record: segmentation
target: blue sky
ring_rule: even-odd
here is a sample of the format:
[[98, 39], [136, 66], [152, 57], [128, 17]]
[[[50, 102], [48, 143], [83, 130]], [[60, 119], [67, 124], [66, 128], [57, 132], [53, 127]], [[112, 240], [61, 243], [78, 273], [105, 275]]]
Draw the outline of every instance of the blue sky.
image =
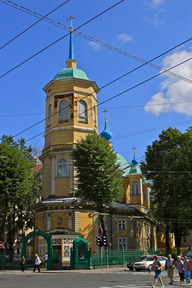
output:
[[[83, 27], [78, 31], [95, 38], [124, 52], [120, 54], [74, 34], [74, 50], [78, 68], [85, 71], [90, 80], [94, 81], [101, 87], [141, 65], [141, 63], [123, 54], [128, 53], [143, 60], [148, 61], [170, 49], [191, 38], [192, 16], [191, 18], [192, 4], [190, 0], [126, 0], [120, 4]], [[113, 135], [112, 142], [115, 150], [121, 154], [130, 162], [133, 157], [133, 146], [137, 147], [136, 158], [142, 158], [147, 146], [157, 139], [162, 130], [170, 127], [177, 128], [183, 132], [192, 124], [192, 84], [187, 82], [192, 79], [192, 60], [175, 68], [171, 72], [177, 74], [176, 77], [167, 73], [157, 77], [101, 105], [102, 102], [160, 73], [157, 69], [146, 65], [103, 89], [98, 94], [99, 133], [104, 129], [104, 108], [109, 111], [107, 116], [109, 128]], [[45, 108], [45, 93], [42, 89], [60, 70], [66, 67], [65, 62], [68, 58], [69, 42], [69, 35], [65, 38], [8, 74], [0, 78], [0, 94], [1, 98], [0, 113], [0, 135], [6, 134], [15, 135], [44, 118]], [[42, 20], [22, 35], [0, 50], [0, 75], [2, 75], [56, 40], [67, 34], [67, 31]], [[117, 2], [112, 0], [71, 0], [48, 17], [69, 27], [70, 23], [66, 19], [72, 15], [77, 18], [73, 23], [74, 29], [81, 25]], [[0, 46], [2, 46], [39, 19], [26, 13], [0, 2]], [[192, 57], [192, 41], [189, 41], [151, 63], [157, 66], [166, 69]], [[43, 0], [23, 1], [15, 0], [14, 3], [44, 16], [65, 1], [58, 0], [53, 1]], [[18, 136], [23, 137], [27, 140], [43, 132], [45, 127], [44, 121]], [[43, 147], [44, 139], [42, 134], [26, 143]], [[186, 79], [181, 81], [180, 76]], [[7, 0], [1, 0], [7, 3]]]

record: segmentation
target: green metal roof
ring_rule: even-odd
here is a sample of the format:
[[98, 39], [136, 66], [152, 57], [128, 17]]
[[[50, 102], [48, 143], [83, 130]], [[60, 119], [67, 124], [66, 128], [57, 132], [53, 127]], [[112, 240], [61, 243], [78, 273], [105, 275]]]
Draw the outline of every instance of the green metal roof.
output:
[[130, 175], [135, 174], [142, 174], [141, 170], [136, 166], [132, 166], [132, 167], [129, 174], [132, 174]]
[[64, 79], [73, 78], [88, 80], [90, 80], [87, 76], [85, 72], [83, 70], [75, 68], [65, 68], [61, 70], [53, 79], [54, 80]]
[[117, 153], [117, 164], [121, 165], [120, 166], [120, 170], [123, 170], [124, 172], [122, 176], [125, 176], [129, 174], [130, 172], [130, 168], [131, 170], [132, 163], [129, 163], [122, 155], [117, 152], [116, 155]]

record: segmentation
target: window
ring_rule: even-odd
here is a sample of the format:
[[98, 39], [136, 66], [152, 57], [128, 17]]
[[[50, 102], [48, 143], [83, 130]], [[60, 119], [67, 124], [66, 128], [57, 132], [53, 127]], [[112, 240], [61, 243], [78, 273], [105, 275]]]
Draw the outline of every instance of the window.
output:
[[47, 119], [47, 127], [51, 125], [52, 123], [52, 104], [49, 104], [48, 108]]
[[57, 164], [57, 177], [68, 177], [68, 162], [66, 158], [62, 157], [63, 158], [58, 159]]
[[59, 122], [65, 122], [69, 120], [69, 104], [67, 100], [61, 100], [59, 103]]
[[131, 191], [132, 195], [138, 195], [139, 193], [139, 182], [137, 180], [133, 180], [131, 183]]
[[147, 201], [147, 193], [146, 189], [143, 188], [143, 201]]
[[125, 251], [127, 248], [127, 238], [125, 237], [121, 238], [118, 238], [118, 250], [122, 250], [123, 246]]
[[96, 127], [96, 108], [94, 104], [93, 109], [93, 118], [94, 124]]
[[78, 112], [79, 122], [89, 123], [88, 122], [88, 117], [87, 108], [87, 104], [84, 100], [80, 100], [78, 104]]
[[126, 220], [118, 220], [118, 230], [121, 231], [125, 231], [126, 229]]
[[184, 243], [188, 242], [186, 241], [186, 237], [184, 235], [183, 239], [183, 243]]

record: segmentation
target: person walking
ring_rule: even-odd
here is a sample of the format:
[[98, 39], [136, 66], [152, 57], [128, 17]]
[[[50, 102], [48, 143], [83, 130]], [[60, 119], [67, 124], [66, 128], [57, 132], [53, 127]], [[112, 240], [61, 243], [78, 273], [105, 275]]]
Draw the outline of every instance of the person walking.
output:
[[38, 254], [35, 254], [35, 263], [33, 272], [35, 272], [37, 267], [38, 271], [39, 273], [40, 271], [40, 266], [41, 262], [39, 257]]
[[161, 269], [163, 268], [163, 264], [162, 266], [158, 259], [158, 256], [154, 255], [153, 258], [154, 261], [152, 265], [152, 269], [148, 272], [150, 273], [151, 270], [154, 270], [155, 272], [154, 281], [154, 285], [153, 283], [152, 288], [154, 288], [157, 282], [157, 278], [158, 279], [161, 285], [161, 287], [165, 287], [164, 286], [161, 276]]
[[188, 262], [188, 270], [190, 274], [189, 276], [191, 280], [192, 278], [192, 254], [190, 254], [190, 258]]
[[165, 266], [165, 270], [167, 270], [167, 276], [168, 276], [170, 280], [169, 284], [173, 284], [173, 270], [175, 266], [175, 261], [171, 256], [171, 254], [169, 254], [168, 257], [168, 259], [166, 259]]
[[21, 265], [21, 269], [22, 271], [20, 272], [24, 272], [24, 271], [25, 257], [23, 256], [22, 255]]
[[187, 256], [185, 256], [184, 259], [184, 269], [185, 273], [184, 271], [185, 275], [185, 278], [186, 284], [189, 283], [190, 283], [189, 277], [188, 266], [188, 261], [189, 263]]
[[47, 251], [44, 256], [44, 267], [47, 267], [47, 263], [48, 257]]
[[180, 278], [180, 284], [184, 283], [184, 262], [182, 261], [180, 256], [177, 256], [177, 260], [175, 264], [175, 267], [177, 267]]

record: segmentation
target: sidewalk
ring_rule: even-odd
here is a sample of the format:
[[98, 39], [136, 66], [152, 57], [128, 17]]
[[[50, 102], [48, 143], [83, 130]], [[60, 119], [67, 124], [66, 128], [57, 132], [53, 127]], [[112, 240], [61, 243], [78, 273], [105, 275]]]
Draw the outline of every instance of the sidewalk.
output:
[[[122, 267], [122, 266], [120, 267], [112, 267], [106, 268], [100, 269], [102, 268], [92, 269], [85, 269], [67, 270], [51, 270], [47, 271], [45, 268], [41, 268], [41, 272], [39, 273], [81, 273], [85, 274], [90, 273], [98, 274], [103, 272], [104, 273], [110, 272], [108, 273], [115, 272], [125, 272], [130, 270], [125, 268], [127, 267]], [[0, 275], [3, 274], [21, 274], [21, 270], [2, 270], [4, 269], [0, 270]], [[32, 269], [25, 270], [24, 274], [29, 274], [33, 273], [33, 269]], [[38, 273], [37, 271], [34, 273]]]

